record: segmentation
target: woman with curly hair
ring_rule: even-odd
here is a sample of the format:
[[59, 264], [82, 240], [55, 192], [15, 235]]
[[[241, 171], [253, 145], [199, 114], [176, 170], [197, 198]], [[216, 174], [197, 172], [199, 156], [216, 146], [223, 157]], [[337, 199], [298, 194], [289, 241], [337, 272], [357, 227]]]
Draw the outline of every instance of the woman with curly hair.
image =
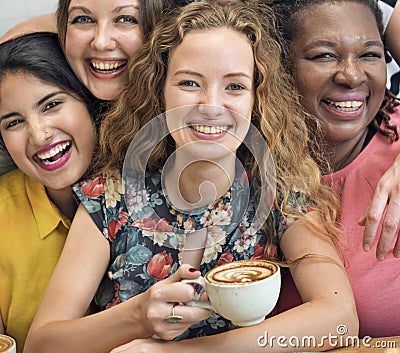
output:
[[[332, 348], [323, 338], [335, 333], [339, 324], [347, 325], [349, 335], [358, 334], [358, 323], [352, 294], [343, 264], [335, 246], [340, 232], [336, 224], [336, 200], [331, 191], [320, 184], [320, 172], [308, 149], [307, 117], [296, 97], [290, 77], [282, 68], [280, 38], [276, 29], [272, 9], [260, 4], [241, 3], [195, 2], [166, 15], [130, 68], [130, 85], [124, 89], [115, 106], [105, 118], [101, 128], [100, 147], [90, 179], [76, 185], [75, 191], [81, 202], [59, 263], [29, 334], [26, 352], [106, 352], [124, 344], [119, 350], [170, 352], [247, 352], [266, 351], [256, 340], [266, 332], [272, 336], [302, 337], [314, 335], [321, 344], [316, 350]], [[299, 285], [305, 302], [303, 306], [279, 315], [269, 317], [256, 326], [239, 328], [223, 317], [204, 309], [181, 304], [193, 299], [195, 289], [180, 280], [195, 278], [222, 263], [239, 260], [264, 257], [280, 260], [274, 249], [278, 245]], [[310, 347], [271, 345], [270, 352], [310, 351]], [[94, 294], [101, 312], [82, 318]], [[171, 314], [181, 320], [170, 323]]]

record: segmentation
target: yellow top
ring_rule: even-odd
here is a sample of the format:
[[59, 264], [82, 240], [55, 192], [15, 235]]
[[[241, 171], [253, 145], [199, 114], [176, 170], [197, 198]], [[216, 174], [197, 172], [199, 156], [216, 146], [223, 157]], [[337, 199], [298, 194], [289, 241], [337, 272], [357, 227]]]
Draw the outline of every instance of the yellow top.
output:
[[43, 186], [17, 169], [0, 176], [0, 311], [5, 329], [5, 333], [16, 340], [18, 353], [22, 351], [26, 336], [44, 291], [62, 250], [70, 224], [69, 220], [63, 216], [57, 208], [48, 198]]

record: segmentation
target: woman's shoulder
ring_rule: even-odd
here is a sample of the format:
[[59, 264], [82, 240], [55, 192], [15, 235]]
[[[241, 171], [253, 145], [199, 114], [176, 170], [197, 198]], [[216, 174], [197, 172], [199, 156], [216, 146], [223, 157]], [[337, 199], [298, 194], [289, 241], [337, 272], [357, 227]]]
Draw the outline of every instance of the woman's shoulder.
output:
[[81, 180], [73, 186], [73, 190], [79, 202], [81, 202], [87, 209], [91, 213], [97, 212], [102, 209], [114, 208], [119, 201], [120, 203], [124, 190], [123, 183], [120, 171], [111, 171], [106, 173]]

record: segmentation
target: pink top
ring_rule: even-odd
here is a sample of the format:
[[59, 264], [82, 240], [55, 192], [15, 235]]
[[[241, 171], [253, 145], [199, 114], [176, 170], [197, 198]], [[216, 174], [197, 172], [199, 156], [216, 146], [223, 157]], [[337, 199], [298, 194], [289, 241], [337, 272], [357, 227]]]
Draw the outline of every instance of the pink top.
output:
[[[400, 141], [391, 143], [389, 139], [377, 132], [370, 142], [354, 161], [344, 168], [332, 174], [322, 177], [322, 182], [329, 185], [332, 181], [332, 186], [337, 195], [341, 198], [342, 212], [342, 224], [345, 228], [348, 235], [342, 242], [343, 249], [346, 260], [346, 269], [352, 285], [360, 322], [360, 337], [368, 336], [377, 337], [400, 335], [400, 259], [393, 258], [392, 250], [383, 262], [377, 260], [375, 255], [377, 240], [369, 253], [363, 252], [362, 243], [364, 227], [358, 225], [358, 219], [362, 216], [374, 193], [376, 185], [381, 177], [392, 164], [400, 151]], [[294, 295], [291, 279], [285, 278], [281, 293], [283, 297], [278, 308], [279, 312], [299, 304], [299, 298]], [[391, 116], [390, 124], [397, 124], [400, 131], [400, 109], [396, 108], [395, 114]], [[393, 242], [391, 249], [395, 246]]]

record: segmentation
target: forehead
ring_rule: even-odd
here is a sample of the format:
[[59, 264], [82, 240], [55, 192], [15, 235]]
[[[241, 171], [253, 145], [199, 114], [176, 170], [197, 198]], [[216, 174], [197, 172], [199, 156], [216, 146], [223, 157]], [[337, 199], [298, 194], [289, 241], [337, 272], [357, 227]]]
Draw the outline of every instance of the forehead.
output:
[[246, 36], [232, 29], [220, 28], [221, 29], [203, 30], [197, 30], [187, 33], [180, 44], [176, 48], [171, 51], [168, 66], [168, 76], [187, 70], [209, 77], [216, 78], [236, 72], [241, 72], [246, 74], [247, 76], [252, 77], [254, 68], [253, 50]]
[[100, 10], [103, 8], [109, 8], [128, 7], [132, 7], [139, 8], [139, 5], [140, 1], [138, 0], [70, 0], [69, 3], [69, 8], [73, 7], [77, 7], [81, 6], [86, 7], [92, 7], [95, 9]]
[[[245, 35], [235, 30], [228, 28], [214, 28], [216, 29], [198, 30], [194, 30], [189, 32], [184, 36], [182, 41], [176, 48], [172, 50], [171, 57], [184, 51], [188, 53], [185, 54], [186, 58], [188, 55], [195, 57], [201, 54], [205, 54], [211, 59], [207, 60], [207, 64], [212, 64], [212, 57], [213, 55], [222, 51], [226, 53], [226, 56], [233, 58], [250, 52], [252, 56], [252, 48], [248, 39]], [[212, 46], [214, 50], [206, 50]]]
[[[318, 37], [321, 34], [342, 37], [344, 34], [357, 33], [362, 36], [376, 35], [380, 36], [378, 26], [375, 17], [370, 8], [363, 4], [352, 2], [326, 2], [321, 4], [311, 5], [301, 10], [296, 17], [294, 39], [298, 39], [304, 36], [314, 36]], [[357, 13], [357, 19], [354, 18]]]

